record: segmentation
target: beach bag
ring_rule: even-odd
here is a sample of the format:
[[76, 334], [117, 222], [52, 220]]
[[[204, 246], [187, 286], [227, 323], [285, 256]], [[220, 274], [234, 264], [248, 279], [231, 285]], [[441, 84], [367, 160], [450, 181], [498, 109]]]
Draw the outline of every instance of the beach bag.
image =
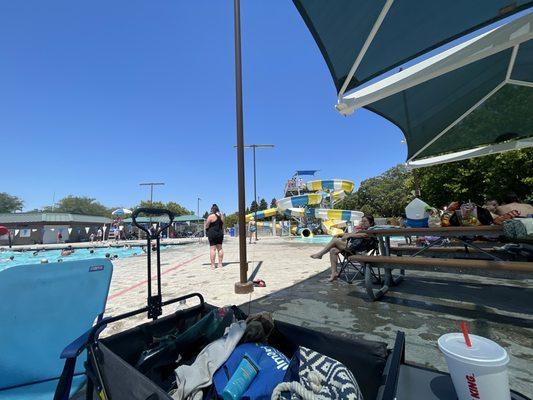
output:
[[280, 383], [274, 390], [272, 394], [271, 400], [363, 400], [363, 397], [355, 378], [348, 368], [343, 364], [336, 360], [310, 349], [303, 347], [299, 347], [291, 360], [289, 367], [285, 376], [284, 382]]
[[251, 359], [259, 367], [259, 371], [252, 381], [250, 385], [241, 398], [244, 400], [269, 400], [274, 389], [283, 380], [289, 365], [289, 361], [287, 357], [275, 348], [263, 344], [253, 343], [245, 343], [237, 346], [228, 359], [217, 371], [214, 375], [213, 379], [214, 393], [203, 398], [206, 399], [215, 399], [222, 398], [223, 391], [231, 377], [236, 370], [245, 355]]
[[174, 370], [177, 365], [176, 361], [192, 360], [202, 348], [223, 336], [226, 329], [235, 321], [244, 318], [244, 314], [235, 306], [227, 306], [212, 310], [193, 325], [183, 332], [171, 331], [159, 337], [154, 336], [147, 349], [143, 351], [134, 367], [161, 387], [166, 388], [173, 383], [168, 380], [174, 380]]

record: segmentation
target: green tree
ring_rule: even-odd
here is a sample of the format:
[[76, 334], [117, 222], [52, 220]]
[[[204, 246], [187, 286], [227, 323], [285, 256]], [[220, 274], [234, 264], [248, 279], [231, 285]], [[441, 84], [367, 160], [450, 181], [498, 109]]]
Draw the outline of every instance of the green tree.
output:
[[270, 203], [270, 208], [276, 208], [277, 206], [277, 202], [276, 198], [273, 198]]
[[204, 220], [208, 218], [209, 214], [206, 210], [205, 213], [204, 213], [202, 218], [204, 219]]
[[533, 199], [533, 149], [524, 149], [518, 151], [514, 151], [419, 169], [413, 172], [407, 171], [404, 166], [397, 166], [376, 177], [363, 181], [357, 191], [347, 197], [337, 204], [335, 208], [356, 210], [384, 217], [397, 216], [402, 214], [408, 202], [413, 198], [412, 193], [414, 189], [414, 174], [416, 174], [421, 191], [421, 198], [432, 206], [440, 208], [455, 200], [462, 201], [473, 201], [481, 205], [486, 201], [493, 199], [503, 201], [508, 193], [514, 193], [523, 201]]
[[268, 204], [264, 198], [263, 197], [260, 201], [259, 206], [259, 210], [266, 210], [268, 208]]
[[251, 213], [258, 211], [259, 209], [257, 202], [254, 200], [253, 200], [250, 207], [250, 212], [253, 212]]
[[194, 214], [193, 212], [189, 210], [177, 203], [172, 201], [166, 203], [166, 208], [172, 211], [176, 216], [185, 215], [189, 215]]
[[4, 192], [0, 193], [0, 213], [11, 213], [17, 211], [22, 211], [24, 203], [21, 199], [17, 197]]
[[481, 205], [487, 200], [495, 199], [502, 202], [508, 193], [513, 192], [522, 200], [530, 199], [533, 194], [533, 148], [509, 152], [486, 156], [463, 161], [434, 166], [417, 170], [421, 191], [421, 198], [429, 204], [436, 206], [441, 206], [454, 200], [473, 201]]
[[142, 207], [149, 208], [166, 209], [172, 211], [176, 216], [193, 214], [193, 212], [185, 208], [179, 204], [175, 202], [169, 202], [165, 203], [158, 201], [151, 202], [142, 200], [136, 208]]
[[357, 191], [349, 195], [335, 206], [336, 208], [354, 210], [356, 210], [379, 217], [388, 217], [401, 215], [404, 211], [406, 205], [412, 198], [413, 183], [412, 174], [406, 170], [404, 166], [400, 165], [388, 170], [379, 176], [363, 181]]
[[229, 228], [238, 225], [238, 213], [234, 213], [225, 216], [225, 226]]
[[47, 206], [43, 208], [43, 212], [61, 212], [78, 214], [110, 217], [112, 211], [102, 204], [98, 202], [93, 198], [82, 196], [74, 196], [70, 195], [60, 200], [53, 206]]

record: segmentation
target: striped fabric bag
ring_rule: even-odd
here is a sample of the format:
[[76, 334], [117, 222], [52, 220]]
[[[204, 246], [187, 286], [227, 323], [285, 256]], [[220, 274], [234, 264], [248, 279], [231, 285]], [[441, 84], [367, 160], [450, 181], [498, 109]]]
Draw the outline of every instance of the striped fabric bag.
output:
[[271, 400], [364, 400], [355, 378], [351, 372], [341, 363], [329, 357], [304, 347], [299, 347], [291, 361], [283, 382], [276, 387], [272, 394]]

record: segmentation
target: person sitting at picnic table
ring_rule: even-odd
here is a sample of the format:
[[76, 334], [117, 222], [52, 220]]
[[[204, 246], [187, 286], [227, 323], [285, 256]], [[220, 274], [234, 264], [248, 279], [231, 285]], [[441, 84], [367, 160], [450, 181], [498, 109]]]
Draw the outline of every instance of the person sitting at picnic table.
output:
[[338, 277], [337, 265], [339, 252], [347, 250], [351, 253], [355, 253], [370, 250], [374, 245], [374, 239], [369, 237], [367, 234], [359, 231], [370, 229], [374, 224], [374, 217], [371, 215], [363, 215], [360, 225], [356, 228], [356, 232], [352, 233], [346, 233], [339, 237], [335, 237], [320, 251], [312, 255], [311, 258], [317, 259], [321, 259], [325, 254], [329, 253], [330, 257], [331, 271], [331, 275], [328, 281], [331, 282], [335, 281]]
[[528, 217], [529, 215], [533, 215], [533, 206], [529, 204], [521, 202], [520, 201], [515, 193], [507, 193], [504, 204], [497, 207], [497, 214], [501, 216], [510, 213], [514, 211], [518, 212], [520, 217]]

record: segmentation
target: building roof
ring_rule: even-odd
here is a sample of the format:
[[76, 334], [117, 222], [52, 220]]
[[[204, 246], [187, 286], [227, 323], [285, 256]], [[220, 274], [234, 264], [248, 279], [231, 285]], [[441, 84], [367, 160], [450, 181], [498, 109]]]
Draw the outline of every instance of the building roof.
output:
[[[168, 216], [159, 217], [154, 216], [154, 217], [136, 217], [137, 222], [141, 223], [160, 222], [164, 222], [162, 223], [168, 222]], [[182, 215], [174, 218], [173, 222], [191, 222], [204, 221], [204, 219], [198, 216], [194, 215]], [[125, 223], [132, 223], [132, 218], [127, 218], [122, 221]]]
[[110, 218], [100, 216], [84, 215], [68, 213], [31, 212], [26, 213], [0, 213], [0, 224], [5, 223], [38, 223], [42, 222], [51, 223], [70, 223], [74, 222], [81, 223], [91, 223], [104, 224], [113, 222]]
[[202, 218], [196, 215], [181, 215], [183, 216], [179, 216], [174, 219], [174, 222], [191, 222], [204, 221], [204, 218]]

